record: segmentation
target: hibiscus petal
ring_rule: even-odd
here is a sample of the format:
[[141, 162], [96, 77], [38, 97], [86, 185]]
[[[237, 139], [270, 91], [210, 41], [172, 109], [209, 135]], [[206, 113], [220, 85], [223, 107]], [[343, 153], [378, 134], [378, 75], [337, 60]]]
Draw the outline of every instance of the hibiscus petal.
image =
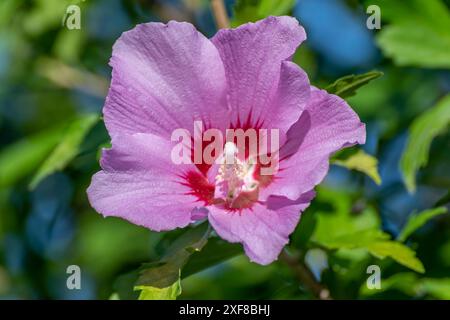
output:
[[294, 124], [306, 107], [310, 97], [310, 84], [307, 74], [296, 64], [290, 61], [283, 61], [281, 65], [280, 79], [276, 93], [274, 98], [270, 105], [270, 122], [267, 123], [267, 128], [277, 128], [283, 131], [281, 135], [286, 134], [287, 130]]
[[272, 184], [262, 190], [261, 197], [263, 199], [273, 194], [287, 197], [294, 200], [308, 190], [312, 189], [323, 180], [328, 171], [329, 165], [329, 157], [335, 152], [343, 148], [357, 144], [364, 144], [366, 135], [365, 126], [360, 120], [358, 116], [343, 99], [335, 95], [329, 94], [325, 91], [312, 87], [310, 101], [299, 119], [288, 132], [286, 144], [280, 149], [280, 168]]
[[193, 130], [194, 120], [203, 120], [205, 124], [220, 128], [228, 118], [225, 100], [225, 73], [218, 51], [214, 45], [190, 24], [171, 21], [167, 25], [160, 23], [140, 24], [130, 31], [124, 33], [115, 43], [110, 63], [113, 68], [111, 85], [104, 108], [105, 123], [111, 136], [121, 133], [135, 133], [139, 132], [170, 136], [174, 129], [181, 128]]
[[113, 139], [113, 148], [104, 152], [101, 162], [103, 170], [94, 175], [90, 186], [87, 191], [90, 203], [97, 211], [105, 216], [114, 216], [123, 218], [135, 224], [144, 226], [154, 231], [170, 230], [188, 225], [191, 221], [191, 212], [198, 204], [195, 197], [189, 194], [191, 190], [183, 183], [182, 176], [185, 171], [195, 167], [191, 165], [176, 165], [171, 160], [172, 143], [150, 134], [121, 135]]
[[254, 124], [259, 120], [263, 120], [266, 114], [272, 117], [273, 113], [269, 113], [270, 107], [275, 106], [270, 103], [276, 93], [280, 76], [280, 70], [282, 61], [289, 59], [294, 53], [296, 49], [306, 38], [306, 33], [295, 18], [283, 16], [285, 17], [270, 17], [255, 23], [247, 23], [235, 29], [222, 29], [211, 39], [218, 49], [224, 64], [228, 88], [228, 99], [229, 105], [234, 114], [234, 121], [246, 121], [250, 116]]
[[246, 253], [250, 260], [260, 264], [266, 265], [276, 260], [283, 247], [289, 242], [289, 236], [294, 230], [299, 221], [301, 211], [305, 210], [314, 193], [308, 192], [293, 204], [289, 201], [283, 204], [283, 199], [277, 199], [268, 207], [260, 203], [255, 203], [251, 209], [246, 209], [241, 212], [229, 212], [217, 207], [208, 207], [210, 212], [208, 218], [212, 226], [219, 236], [230, 242], [239, 242], [243, 244]]
[[[179, 155], [174, 152], [176, 146], [182, 142], [173, 142], [152, 134], [144, 133], [137, 133], [132, 135], [126, 134], [116, 136], [112, 138], [112, 148], [102, 150], [102, 156], [100, 160], [101, 167], [106, 171], [120, 171], [125, 172], [136, 171], [138, 172], [157, 169], [157, 170], [168, 174], [177, 175], [190, 169], [196, 168], [189, 164], [176, 164], [177, 162], [172, 159], [172, 152], [174, 157]], [[182, 149], [187, 153], [187, 159], [190, 159], [190, 150], [187, 146]]]

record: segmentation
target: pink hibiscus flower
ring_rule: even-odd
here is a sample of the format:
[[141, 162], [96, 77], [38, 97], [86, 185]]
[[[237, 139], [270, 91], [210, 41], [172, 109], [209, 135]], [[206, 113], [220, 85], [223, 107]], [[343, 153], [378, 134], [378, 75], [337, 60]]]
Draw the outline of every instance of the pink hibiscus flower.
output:
[[[218, 235], [230, 242], [240, 242], [251, 260], [260, 264], [268, 264], [276, 259], [298, 223], [300, 216], [314, 196], [314, 187], [322, 181], [328, 171], [330, 155], [342, 148], [365, 142], [365, 126], [343, 99], [311, 86], [305, 72], [290, 60], [296, 49], [306, 38], [305, 31], [293, 17], [270, 17], [255, 23], [249, 23], [234, 29], [222, 29], [211, 39], [207, 39], [190, 24], [175, 22], [142, 24], [123, 34], [114, 45], [111, 63], [113, 69], [112, 81], [103, 111], [106, 126], [112, 139], [112, 148], [103, 151], [101, 162], [102, 170], [94, 175], [87, 192], [91, 205], [105, 216], [117, 216], [155, 231], [170, 230], [184, 227], [200, 219], [207, 218]], [[281, 145], [276, 151], [279, 170], [270, 175], [259, 175], [262, 164], [249, 165], [250, 154], [238, 155], [232, 144], [226, 143], [225, 154], [237, 158], [233, 165], [219, 161], [213, 164], [197, 163], [174, 163], [171, 152], [178, 143], [171, 138], [175, 130], [184, 129], [193, 135], [195, 121], [202, 121], [205, 127], [223, 132], [228, 129], [278, 129]], [[225, 155], [217, 154], [215, 158], [220, 159]]]

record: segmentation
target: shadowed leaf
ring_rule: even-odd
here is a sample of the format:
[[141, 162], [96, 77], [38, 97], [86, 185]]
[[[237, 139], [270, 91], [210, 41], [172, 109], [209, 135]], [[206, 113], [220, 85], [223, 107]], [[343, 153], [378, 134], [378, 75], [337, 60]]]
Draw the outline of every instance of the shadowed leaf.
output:
[[342, 77], [337, 80], [332, 84], [326, 87], [325, 90], [332, 94], [338, 95], [343, 98], [347, 98], [355, 95], [357, 90], [358, 89], [367, 84], [371, 81], [380, 77], [384, 74], [378, 71], [372, 71], [363, 74], [357, 75], [350, 75]]
[[428, 157], [431, 144], [434, 138], [447, 130], [450, 122], [450, 95], [448, 95], [439, 101], [437, 105], [423, 113], [423, 114], [416, 118], [410, 127], [408, 140], [400, 161], [400, 168], [402, 172], [406, 186], [409, 192], [414, 192], [416, 188], [416, 172], [428, 163]]
[[398, 236], [397, 240], [403, 242], [414, 232], [425, 224], [431, 219], [436, 216], [446, 213], [447, 209], [444, 207], [433, 208], [435, 209], [426, 210], [416, 214], [412, 214], [409, 218], [406, 224], [403, 228], [401, 232]]
[[161, 259], [155, 262], [144, 264], [140, 269], [138, 278], [135, 284], [135, 290], [141, 290], [140, 299], [173, 299], [182, 292], [180, 283], [181, 271], [191, 256], [202, 249], [206, 245], [210, 233], [210, 229], [208, 223], [204, 223], [196, 227], [189, 229], [173, 242]]

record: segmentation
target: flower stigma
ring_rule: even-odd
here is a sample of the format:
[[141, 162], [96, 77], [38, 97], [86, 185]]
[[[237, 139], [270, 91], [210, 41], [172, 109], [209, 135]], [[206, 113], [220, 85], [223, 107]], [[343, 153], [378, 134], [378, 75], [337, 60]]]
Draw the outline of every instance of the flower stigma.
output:
[[[256, 200], [259, 182], [254, 177], [256, 165], [252, 159], [240, 160], [238, 156], [238, 147], [232, 142], [227, 142], [225, 145], [223, 154], [220, 158], [218, 172], [215, 178], [216, 183], [215, 194], [215, 198], [220, 198], [224, 200], [225, 206], [231, 209], [240, 209], [250, 204], [248, 200], [252, 199]], [[245, 199], [248, 201], [243, 201]]]

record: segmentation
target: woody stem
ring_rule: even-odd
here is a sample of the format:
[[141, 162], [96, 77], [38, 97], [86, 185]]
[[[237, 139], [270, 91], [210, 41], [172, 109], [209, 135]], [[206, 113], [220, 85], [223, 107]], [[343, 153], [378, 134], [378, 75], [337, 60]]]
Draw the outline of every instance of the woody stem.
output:
[[293, 255], [283, 250], [279, 257], [291, 270], [299, 281], [312, 292], [315, 297], [322, 300], [328, 300], [332, 299], [329, 290], [324, 286], [316, 281], [315, 277], [311, 271], [300, 258], [297, 253]]
[[218, 29], [229, 28], [230, 25], [228, 17], [225, 6], [223, 0], [211, 0], [211, 6], [212, 10], [216, 23]]

